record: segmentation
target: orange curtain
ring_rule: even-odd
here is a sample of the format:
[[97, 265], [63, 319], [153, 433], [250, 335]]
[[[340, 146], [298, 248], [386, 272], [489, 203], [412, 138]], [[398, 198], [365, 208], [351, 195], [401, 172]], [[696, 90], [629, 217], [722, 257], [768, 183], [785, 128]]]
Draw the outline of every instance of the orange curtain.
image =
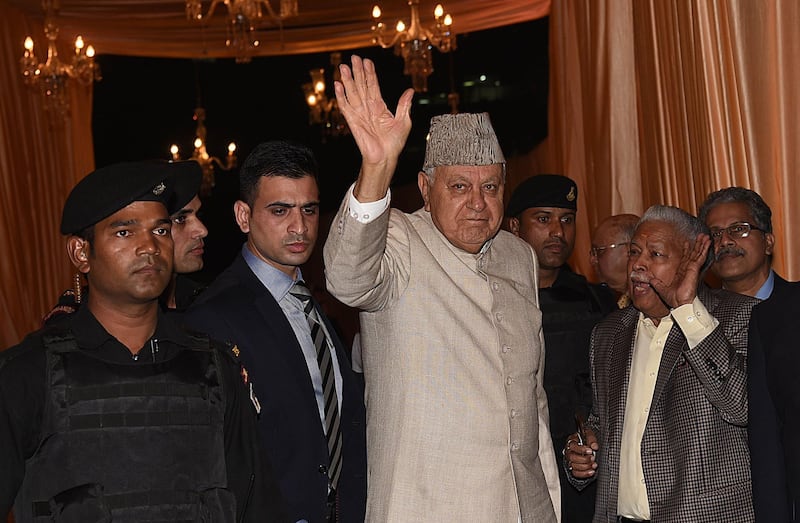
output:
[[[800, 225], [800, 208], [794, 203], [800, 195], [800, 178], [795, 174], [800, 164], [790, 140], [800, 134], [798, 117], [800, 73], [794, 63], [800, 51], [800, 6], [793, 0], [754, 2], [747, 0], [699, 0], [675, 2], [656, 0], [610, 0], [603, 2], [555, 0], [551, 10], [550, 137], [523, 163], [539, 172], [561, 172], [575, 179], [581, 189], [577, 243], [572, 263], [583, 274], [592, 275], [588, 260], [589, 234], [600, 219], [611, 214], [630, 212], [638, 214], [654, 203], [676, 205], [694, 214], [708, 192], [735, 184], [757, 190], [771, 207], [778, 247], [774, 259], [774, 269], [787, 278], [800, 279], [800, 241], [790, 236], [791, 227]], [[510, 177], [512, 186], [520, 180]]]
[[[40, 61], [45, 47], [42, 23], [34, 23], [13, 7], [0, 1], [0, 139], [0, 243], [3, 249], [0, 259], [0, 350], [18, 342], [27, 333], [39, 327], [41, 317], [52, 307], [62, 291], [69, 287], [72, 270], [66, 255], [64, 240], [59, 234], [60, 215], [66, 195], [78, 179], [93, 169], [93, 151], [91, 129], [91, 89], [70, 85], [70, 111], [66, 119], [52, 118], [45, 112], [43, 102], [38, 92], [27, 88], [23, 83], [19, 68], [25, 35], [33, 35]], [[71, 49], [71, 43], [66, 40], [58, 44], [65, 50]]]

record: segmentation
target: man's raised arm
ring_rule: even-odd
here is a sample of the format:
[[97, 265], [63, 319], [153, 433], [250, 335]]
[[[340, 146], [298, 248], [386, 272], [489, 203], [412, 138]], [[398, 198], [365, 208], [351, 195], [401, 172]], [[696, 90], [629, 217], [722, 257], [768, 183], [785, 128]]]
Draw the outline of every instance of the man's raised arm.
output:
[[351, 66], [340, 64], [341, 82], [336, 82], [334, 88], [340, 110], [345, 118], [362, 156], [362, 165], [353, 193], [358, 202], [367, 203], [380, 200], [386, 196], [400, 154], [404, 146], [411, 128], [410, 110], [413, 94], [413, 89], [408, 89], [401, 95], [394, 115], [388, 108], [381, 94], [374, 64], [371, 60], [352, 55]]

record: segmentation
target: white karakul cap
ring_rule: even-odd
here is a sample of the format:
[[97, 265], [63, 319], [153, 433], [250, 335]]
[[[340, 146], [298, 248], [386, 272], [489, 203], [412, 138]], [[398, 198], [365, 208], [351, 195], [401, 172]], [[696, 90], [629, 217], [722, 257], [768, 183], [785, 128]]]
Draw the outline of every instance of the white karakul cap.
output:
[[425, 159], [423, 169], [431, 168], [444, 165], [488, 165], [506, 162], [490, 120], [489, 114], [484, 112], [476, 114], [465, 113], [459, 114], [447, 114], [436, 116], [431, 119], [430, 128], [427, 138]]

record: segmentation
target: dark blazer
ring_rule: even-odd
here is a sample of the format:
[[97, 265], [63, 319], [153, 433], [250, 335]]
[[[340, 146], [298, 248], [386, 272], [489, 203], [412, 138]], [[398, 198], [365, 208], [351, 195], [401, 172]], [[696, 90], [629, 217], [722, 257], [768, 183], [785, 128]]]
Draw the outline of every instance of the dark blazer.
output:
[[[689, 349], [686, 339], [677, 324], [673, 325], [664, 346], [649, 415], [641, 443], [642, 460], [652, 522], [753, 522], [746, 426], [747, 419], [746, 378], [747, 328], [751, 310], [757, 299], [701, 286], [698, 296], [707, 309], [721, 323], [696, 347]], [[591, 372], [593, 391], [592, 413], [587, 423], [597, 434], [599, 442], [595, 522], [616, 522], [621, 441], [631, 365], [639, 312], [630, 306], [611, 314], [594, 328], [592, 337]], [[588, 483], [570, 476], [573, 484], [579, 488]]]
[[[197, 299], [186, 313], [186, 322], [198, 330], [238, 345], [243, 363], [252, 376], [254, 390], [262, 409], [259, 421], [259, 428], [293, 521], [304, 519], [310, 523], [323, 522], [327, 497], [327, 467], [330, 459], [310, 377], [302, 351], [291, 326], [277, 302], [252, 271], [240, 254], [234, 261]], [[366, 490], [365, 412], [362, 389], [351, 367], [349, 358], [330, 323], [316, 306], [334, 340], [343, 382], [341, 413], [341, 426], [343, 441], [343, 464], [337, 492], [340, 522], [364, 522]]]
[[749, 336], [748, 392], [750, 411], [748, 430], [750, 445], [754, 504], [757, 521], [775, 523], [800, 520], [797, 512], [800, 507], [800, 455], [796, 452], [797, 437], [800, 432], [800, 389], [797, 383], [797, 376], [800, 369], [800, 344], [797, 340], [797, 327], [794, 323], [800, 318], [800, 282], [787, 282], [776, 275], [772, 295], [753, 309]]

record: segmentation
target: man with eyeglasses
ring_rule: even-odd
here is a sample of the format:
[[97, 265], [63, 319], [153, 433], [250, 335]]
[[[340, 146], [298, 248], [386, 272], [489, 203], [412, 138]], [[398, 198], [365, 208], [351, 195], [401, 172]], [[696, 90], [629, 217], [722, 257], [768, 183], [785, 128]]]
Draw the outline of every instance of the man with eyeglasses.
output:
[[632, 214], [620, 214], [610, 216], [603, 220], [596, 228], [592, 237], [592, 246], [590, 250], [590, 262], [602, 283], [614, 292], [617, 298], [617, 306], [622, 309], [631, 302], [627, 292], [628, 284], [628, 272], [627, 267], [630, 241], [640, 216]]
[[714, 247], [715, 259], [711, 269], [721, 281], [724, 289], [766, 300], [754, 308], [751, 319], [748, 353], [748, 390], [749, 416], [748, 431], [755, 514], [757, 521], [797, 521], [800, 504], [800, 460], [793, 450], [795, 438], [800, 429], [800, 393], [795, 384], [797, 372], [800, 368], [800, 353], [797, 349], [795, 321], [800, 313], [800, 283], [788, 283], [770, 268], [776, 240], [772, 232], [771, 209], [755, 191], [739, 187], [729, 187], [710, 194], [700, 208], [699, 217], [709, 226]]
[[[587, 415], [591, 405], [591, 385], [589, 379], [589, 342], [593, 326], [610, 312], [616, 309], [615, 298], [607, 287], [588, 283], [584, 276], [574, 273], [566, 263], [575, 246], [578, 187], [574, 181], [562, 175], [544, 174], [530, 177], [521, 183], [512, 194], [506, 212], [510, 231], [531, 245], [535, 251], [539, 269], [539, 296], [545, 345], [545, 366], [544, 387], [547, 394], [550, 413], [550, 429], [556, 451], [560, 453], [566, 436], [575, 431], [575, 413]], [[569, 484], [565, 471], [559, 468], [562, 497], [562, 523], [591, 521], [594, 512], [595, 486], [579, 492]]]
[[760, 195], [751, 190], [739, 187], [730, 187], [711, 193], [699, 208], [699, 217], [710, 228], [715, 257], [711, 270], [720, 280], [724, 289], [765, 300], [770, 296], [775, 285], [786, 283], [771, 270], [771, 264], [775, 241], [772, 231], [771, 211]]

